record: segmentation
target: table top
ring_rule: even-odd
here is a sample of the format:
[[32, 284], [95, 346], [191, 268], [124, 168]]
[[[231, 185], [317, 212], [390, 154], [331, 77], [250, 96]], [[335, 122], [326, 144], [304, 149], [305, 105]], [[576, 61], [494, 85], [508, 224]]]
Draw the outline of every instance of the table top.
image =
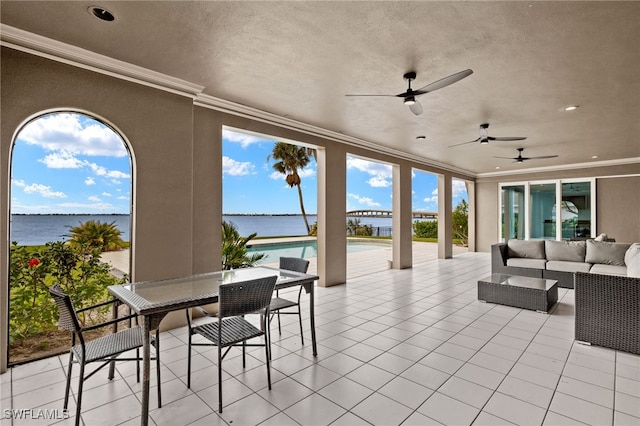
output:
[[495, 284], [515, 287], [519, 287], [544, 290], [549, 290], [555, 285], [557, 285], [557, 280], [553, 280], [512, 275], [504, 274], [493, 274], [489, 277], [484, 278], [479, 281]]
[[222, 284], [235, 283], [272, 276], [277, 276], [276, 288], [280, 289], [313, 282], [320, 277], [292, 271], [275, 269], [266, 267], [254, 267], [214, 272], [173, 279], [139, 282], [122, 285], [109, 286], [107, 291], [128, 305], [139, 315], [145, 315], [160, 312], [164, 312], [218, 302], [218, 286]]

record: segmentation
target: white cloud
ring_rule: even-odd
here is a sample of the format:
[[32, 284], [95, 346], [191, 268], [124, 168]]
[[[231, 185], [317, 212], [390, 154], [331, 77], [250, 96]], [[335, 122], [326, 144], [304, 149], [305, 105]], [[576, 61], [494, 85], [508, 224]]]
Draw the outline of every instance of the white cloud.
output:
[[115, 179], [127, 179], [131, 176], [129, 174], [116, 170], [109, 170], [104, 167], [97, 164], [86, 161], [85, 160], [84, 165], [90, 168], [96, 175], [110, 178]]
[[[461, 198], [467, 195], [465, 182], [461, 180], [452, 179], [452, 198]], [[423, 200], [425, 201], [432, 201], [437, 202], [438, 196], [438, 188], [435, 188], [432, 192], [432, 197], [428, 197]]]
[[91, 185], [95, 185], [96, 184], [95, 180], [91, 177], [87, 177], [85, 180], [85, 184], [89, 186]]
[[223, 139], [229, 142], [236, 143], [240, 144], [243, 149], [248, 147], [249, 145], [259, 143], [273, 143], [273, 141], [271, 140], [248, 134], [244, 133], [235, 132], [228, 130], [223, 130], [222, 137], [223, 135]]
[[26, 185], [27, 184], [23, 181], [25, 180], [13, 180], [12, 183], [17, 187], [25, 187]]
[[88, 197], [88, 200], [94, 202], [99, 202], [103, 201], [99, 198], [95, 196], [92, 196]]
[[34, 183], [24, 187], [24, 192], [28, 194], [37, 194], [42, 196], [46, 198], [67, 198], [66, 193], [58, 191], [53, 191], [51, 187], [46, 185], [38, 184]]
[[[131, 178], [129, 174], [116, 170], [109, 170], [104, 167], [86, 160], [80, 160], [72, 153], [68, 151], [62, 151], [49, 154], [42, 159], [38, 160], [44, 164], [49, 168], [56, 169], [69, 169], [88, 168], [94, 172], [98, 176], [102, 176], [117, 179], [126, 179]], [[85, 184], [90, 185], [96, 183], [89, 177], [85, 182]], [[89, 183], [89, 179], [94, 183]]]
[[371, 187], [388, 187], [392, 185], [392, 182], [391, 182], [380, 176], [374, 176], [372, 177], [366, 181]]
[[65, 151], [60, 151], [49, 154], [42, 159], [38, 160], [44, 164], [49, 168], [56, 169], [75, 169], [83, 167], [86, 163], [76, 158], [71, 152]]
[[119, 196], [115, 199], [120, 200], [129, 200], [129, 197], [125, 196]]
[[103, 192], [101, 195], [103, 196], [110, 197], [112, 196], [112, 194], [107, 192]]
[[223, 155], [222, 161], [223, 165], [223, 175], [239, 176], [248, 175], [254, 173], [255, 167], [252, 162], [241, 162], [237, 161]]
[[55, 113], [35, 120], [27, 124], [19, 134], [18, 139], [32, 145], [37, 145], [48, 151], [57, 152], [67, 152], [79, 155], [95, 156], [126, 157], [128, 153], [121, 138], [111, 129], [94, 120], [80, 114], [64, 113]]
[[366, 182], [373, 187], [388, 187], [392, 185], [392, 166], [387, 164], [373, 162], [358, 158], [352, 157], [347, 157], [347, 169], [355, 169], [369, 174], [372, 177]]
[[465, 181], [454, 179], [452, 181], [452, 197], [455, 198], [465, 197], [467, 194]]
[[379, 207], [382, 205], [378, 202], [375, 202], [374, 200], [369, 197], [360, 196], [356, 194], [350, 193], [347, 196], [356, 200], [360, 205], [364, 205], [368, 207]]

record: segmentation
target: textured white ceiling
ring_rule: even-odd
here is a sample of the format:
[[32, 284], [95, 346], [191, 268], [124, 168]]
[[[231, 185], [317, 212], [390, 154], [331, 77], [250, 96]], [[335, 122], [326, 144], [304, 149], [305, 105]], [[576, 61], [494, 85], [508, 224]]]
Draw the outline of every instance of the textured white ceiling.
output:
[[[205, 94], [242, 104], [476, 173], [514, 170], [524, 168], [615, 161], [640, 157], [640, 2], [358, 2], [96, 2], [74, 1], [34, 2], [2, 1], [0, 19], [2, 23], [204, 86]], [[402, 76], [406, 71], [416, 71], [415, 89], [469, 67], [474, 72], [471, 76], [443, 89], [419, 97], [425, 113], [415, 117], [399, 98], [345, 97], [347, 93], [398, 94], [407, 88]], [[528, 136], [521, 142], [491, 142], [487, 147], [478, 143], [448, 147], [478, 138], [478, 125], [490, 122], [490, 136]], [[517, 147], [525, 147], [524, 156], [558, 154], [558, 158], [532, 161], [519, 165], [493, 156], [517, 156]], [[101, 22], [86, 11], [93, 3], [105, 7], [117, 17], [112, 23]], [[563, 112], [563, 106], [580, 104], [577, 111]], [[427, 136], [425, 141], [415, 140], [418, 135]]]

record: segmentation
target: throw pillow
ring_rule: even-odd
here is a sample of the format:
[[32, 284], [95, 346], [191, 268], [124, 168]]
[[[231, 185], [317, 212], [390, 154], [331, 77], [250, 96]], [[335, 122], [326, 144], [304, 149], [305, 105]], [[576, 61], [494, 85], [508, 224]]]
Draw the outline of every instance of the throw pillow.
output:
[[620, 266], [625, 266], [624, 260], [626, 252], [630, 246], [630, 244], [624, 243], [617, 243], [591, 240], [587, 240], [585, 262], [595, 264], [602, 264]]
[[545, 259], [545, 254], [544, 250], [545, 248], [543, 240], [517, 240], [509, 240], [507, 244], [508, 248], [508, 256], [511, 258], [517, 257], [518, 258], [524, 258]]
[[546, 259], [549, 261], [562, 261], [581, 262], [585, 262], [586, 248], [586, 241], [563, 241], [545, 240], [545, 247]]

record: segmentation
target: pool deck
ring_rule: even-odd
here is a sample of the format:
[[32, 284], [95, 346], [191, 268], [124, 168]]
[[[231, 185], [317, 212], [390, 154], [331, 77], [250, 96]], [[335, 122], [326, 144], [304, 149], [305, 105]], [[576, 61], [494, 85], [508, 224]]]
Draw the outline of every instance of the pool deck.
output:
[[[389, 269], [389, 263], [392, 259], [392, 252], [391, 245], [387, 248], [348, 253], [347, 258], [347, 280], [364, 275]], [[116, 252], [109, 252], [103, 253], [102, 257], [103, 261], [110, 264], [115, 274], [129, 273], [129, 249]], [[437, 259], [437, 243], [417, 242], [413, 242], [413, 264], [415, 265]], [[252, 240], [252, 245], [306, 241], [316, 239], [313, 237], [290, 237], [288, 238], [275, 238]], [[313, 274], [317, 273], [317, 257], [307, 259], [310, 261], [309, 272]], [[454, 246], [453, 251], [454, 256], [468, 251], [466, 247]], [[278, 262], [261, 264], [264, 266], [277, 266]]]

